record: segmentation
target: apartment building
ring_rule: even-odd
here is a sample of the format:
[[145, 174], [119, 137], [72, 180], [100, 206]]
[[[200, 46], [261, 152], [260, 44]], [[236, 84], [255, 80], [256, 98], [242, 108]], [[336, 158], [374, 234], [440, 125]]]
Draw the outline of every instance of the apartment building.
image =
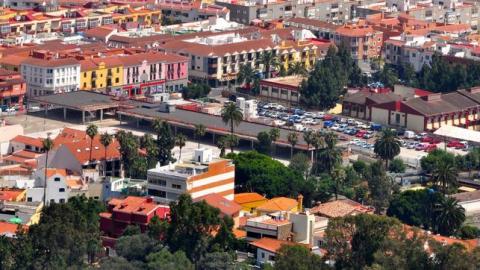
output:
[[166, 203], [177, 200], [180, 195], [186, 193], [190, 194], [193, 199], [210, 194], [216, 193], [229, 200], [233, 200], [234, 196], [234, 189], [235, 167], [229, 160], [212, 158], [212, 149], [196, 149], [194, 155], [194, 159], [190, 161], [180, 161], [179, 163], [168, 165], [162, 167], [158, 166], [156, 168], [148, 170], [147, 175], [148, 182], [147, 187], [148, 191], [148, 195], [153, 197], [155, 201]]
[[381, 55], [383, 43], [383, 32], [375, 30], [372, 26], [368, 25], [365, 21], [361, 20], [356, 23], [350, 23], [336, 29], [333, 40], [335, 44], [339, 45], [343, 43], [347, 45], [351, 48], [351, 53], [353, 58], [357, 60], [366, 60], [379, 57]]
[[17, 107], [22, 110], [24, 97], [26, 93], [26, 84], [22, 77], [22, 76], [19, 72], [9, 71], [4, 69], [0, 69], [0, 105], [10, 107]]
[[197, 37], [167, 42], [161, 46], [160, 50], [172, 52], [188, 57], [189, 61], [189, 76], [192, 81], [197, 81], [206, 82], [212, 86], [227, 85], [229, 81], [234, 81], [242, 65], [250, 65], [254, 69], [260, 71], [264, 71], [264, 66], [261, 60], [262, 54], [266, 52], [273, 52], [286, 67], [286, 63], [301, 62], [308, 68], [313, 67], [317, 59], [321, 57], [323, 51], [325, 54], [330, 43], [315, 42], [306, 40], [295, 40], [292, 30], [282, 30], [283, 32], [278, 31], [260, 32], [241, 35], [235, 32]]
[[81, 70], [80, 83], [80, 90], [98, 90], [115, 89], [123, 85], [123, 63], [116, 57], [106, 57], [104, 58], [89, 58], [80, 61]]
[[299, 104], [300, 100], [300, 93], [299, 89], [302, 82], [305, 78], [301, 76], [293, 75], [294, 76], [279, 77], [267, 79], [260, 80], [260, 96], [265, 99], [270, 101], [278, 101], [285, 104]]
[[43, 57], [45, 58], [30, 57], [23, 61], [21, 65], [21, 73], [26, 83], [28, 92], [27, 96], [36, 96], [61, 93], [79, 90], [80, 84], [80, 65], [79, 61], [73, 58], [61, 58]]
[[157, 4], [162, 12], [162, 19], [165, 21], [170, 21], [176, 23], [185, 23], [206, 20], [212, 17], [222, 18], [226, 20], [230, 20], [230, 13], [229, 9], [223, 6], [207, 4], [203, 4], [199, 1], [185, 2], [167, 1], [163, 1]]
[[284, 20], [283, 25], [286, 27], [291, 27], [305, 29], [310, 31], [319, 38], [328, 40], [333, 38], [333, 36], [337, 28], [342, 26], [317, 19], [307, 18], [296, 17]]

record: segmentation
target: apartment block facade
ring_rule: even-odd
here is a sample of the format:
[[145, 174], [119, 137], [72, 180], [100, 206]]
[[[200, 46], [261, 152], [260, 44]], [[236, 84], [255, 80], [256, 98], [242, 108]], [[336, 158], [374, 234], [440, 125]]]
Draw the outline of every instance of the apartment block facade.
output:
[[234, 200], [234, 189], [235, 167], [229, 160], [221, 159], [213, 159], [211, 149], [196, 149], [193, 160], [151, 169], [147, 173], [148, 184], [147, 185], [148, 195], [153, 197], [155, 201], [163, 203], [168, 203], [172, 201], [176, 201], [181, 194], [188, 193], [194, 199], [210, 194], [216, 193], [229, 200]]
[[15, 72], [2, 69], [0, 69], [0, 105], [9, 107], [16, 106], [19, 108], [23, 108], [23, 103], [24, 97], [26, 93], [26, 84], [19, 72]]

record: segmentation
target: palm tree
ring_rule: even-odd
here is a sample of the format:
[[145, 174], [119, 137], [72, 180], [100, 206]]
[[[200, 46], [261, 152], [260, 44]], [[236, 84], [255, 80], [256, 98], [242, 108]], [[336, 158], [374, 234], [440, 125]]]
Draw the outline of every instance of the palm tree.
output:
[[457, 186], [457, 170], [455, 165], [448, 161], [444, 160], [440, 160], [436, 166], [433, 171], [432, 178], [434, 183], [436, 184], [440, 183], [442, 186], [442, 193], [445, 195], [447, 192], [447, 188], [453, 186]]
[[223, 136], [219, 138], [216, 144], [217, 146], [220, 150], [220, 157], [224, 157], [225, 155], [225, 150], [228, 146], [227, 138], [224, 136]]
[[333, 170], [341, 161], [341, 152], [336, 146], [337, 139], [335, 134], [331, 132], [327, 132], [323, 137], [324, 142], [324, 146], [318, 153], [316, 157], [316, 171], [320, 166], [326, 173], [332, 174]]
[[313, 133], [312, 141], [312, 145], [314, 148], [314, 152], [315, 162], [313, 167], [314, 169], [314, 174], [317, 174], [318, 168], [318, 152], [320, 148], [324, 148], [325, 146], [325, 138], [324, 138], [322, 133], [318, 132], [314, 132], [316, 133]]
[[338, 194], [340, 183], [342, 183], [344, 182], [346, 178], [346, 173], [345, 171], [342, 167], [338, 166], [337, 166], [332, 170], [331, 175], [332, 178], [335, 182], [335, 199], [338, 200]]
[[314, 135], [313, 131], [309, 130], [303, 133], [303, 138], [307, 145], [307, 151], [309, 151], [311, 145], [312, 145], [314, 137]]
[[159, 118], [155, 118], [152, 124], [152, 127], [157, 137], [157, 142], [158, 142], [161, 136], [161, 132], [163, 128], [164, 123], [163, 123], [164, 121]]
[[295, 62], [289, 66], [288, 73], [290, 75], [299, 75], [306, 76], [308, 73], [307, 69], [305, 67], [302, 62]]
[[444, 197], [440, 202], [435, 205], [434, 211], [435, 217], [434, 216], [436, 231], [443, 235], [452, 235], [462, 224], [465, 220], [465, 209], [460, 205], [459, 205], [457, 200], [451, 197]]
[[266, 51], [268, 52], [264, 52], [261, 56], [260, 62], [264, 65], [265, 77], [268, 78], [270, 77], [271, 73], [271, 68], [273, 67], [277, 67], [279, 64], [278, 58], [274, 52], [272, 51]]
[[[232, 136], [234, 133], [234, 126], [238, 126], [241, 122], [243, 119], [243, 115], [239, 108], [233, 103], [228, 103], [222, 110], [221, 114], [222, 118], [222, 120], [226, 125], [230, 124], [230, 132]], [[231, 146], [231, 152], [233, 152], [233, 146]]]
[[245, 83], [249, 88], [250, 86], [250, 84], [254, 81], [255, 77], [255, 72], [251, 65], [247, 64], [248, 65], [241, 65], [238, 73], [237, 78], [238, 82], [241, 84]]
[[42, 141], [42, 146], [43, 150], [46, 154], [45, 163], [44, 174], [44, 178], [45, 184], [44, 182], [44, 187], [43, 202], [45, 206], [46, 204], [47, 181], [47, 176], [48, 162], [48, 158], [50, 150], [53, 148], [54, 144], [52, 140], [51, 140], [49, 136]]
[[175, 145], [179, 147], [179, 161], [181, 161], [182, 148], [186, 145], [187, 138], [186, 137], [186, 136], [181, 133], [178, 133], [175, 139]]
[[107, 157], [107, 150], [108, 146], [112, 143], [114, 137], [106, 132], [100, 135], [100, 143], [103, 145], [104, 149], [104, 175], [106, 176]]
[[379, 138], [376, 139], [374, 146], [374, 151], [379, 157], [385, 161], [386, 168], [388, 168], [388, 162], [400, 153], [400, 149], [401, 145], [396, 134], [394, 130], [388, 129], [383, 129]]
[[291, 153], [290, 158], [292, 158], [293, 154], [294, 148], [298, 141], [298, 134], [296, 132], [292, 132], [288, 134], [287, 139], [291, 146]]
[[194, 135], [195, 139], [198, 139], [198, 148], [200, 148], [200, 139], [197, 138], [203, 137], [206, 133], [206, 127], [202, 124], [196, 124], [195, 126]]
[[273, 153], [275, 154], [276, 150], [276, 147], [275, 143], [280, 137], [280, 130], [277, 128], [272, 128], [271, 130], [270, 128], [269, 135], [271, 140], [273, 144], [274, 149]]
[[86, 133], [90, 139], [90, 145], [89, 162], [90, 162], [92, 158], [92, 154], [93, 148], [92, 150], [93, 145], [93, 141], [94, 137], [98, 134], [98, 128], [96, 125], [92, 124], [91, 124], [87, 126]]

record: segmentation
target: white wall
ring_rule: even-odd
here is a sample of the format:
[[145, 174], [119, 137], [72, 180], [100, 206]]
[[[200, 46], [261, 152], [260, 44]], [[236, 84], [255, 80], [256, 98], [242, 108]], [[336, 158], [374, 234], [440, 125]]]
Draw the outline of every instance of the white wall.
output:
[[300, 214], [290, 213], [289, 220], [293, 223], [292, 228], [293, 233], [294, 231], [294, 241], [305, 244], [313, 244], [313, 234], [315, 223], [315, 216], [312, 214], [304, 214], [298, 213]]
[[389, 110], [388, 112], [388, 110], [372, 107], [372, 118], [371, 120], [376, 123], [383, 125], [388, 125]]
[[52, 67], [45, 67], [26, 64], [22, 64], [21, 71], [23, 77], [27, 83], [28, 95], [42, 95], [46, 94], [45, 91], [53, 91], [54, 93], [74, 91], [79, 89], [80, 84], [80, 64]]
[[422, 116], [410, 114], [407, 114], [407, 129], [415, 131], [424, 131], [424, 117]]
[[267, 263], [270, 264], [274, 265], [274, 260], [270, 260], [271, 258], [269, 257], [273, 256], [273, 258], [276, 256], [275, 253], [270, 252], [262, 249], [261, 248], [257, 248], [257, 264], [260, 265]]

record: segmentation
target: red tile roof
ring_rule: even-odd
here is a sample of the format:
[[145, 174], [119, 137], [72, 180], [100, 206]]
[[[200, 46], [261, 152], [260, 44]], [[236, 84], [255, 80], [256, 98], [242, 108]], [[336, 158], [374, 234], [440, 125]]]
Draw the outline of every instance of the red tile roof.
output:
[[257, 207], [257, 210], [260, 211], [274, 212], [279, 211], [290, 211], [295, 208], [298, 204], [297, 200], [289, 198], [283, 197], [276, 197], [278, 198], [273, 198], [269, 200], [263, 204]]
[[22, 194], [25, 191], [22, 189], [3, 189], [1, 190], [0, 191], [0, 201], [13, 201], [17, 200], [18, 196]]
[[267, 200], [265, 197], [257, 193], [253, 193], [239, 193], [234, 195], [234, 201], [239, 204], [241, 204], [253, 202], [263, 201]]
[[66, 66], [79, 65], [79, 61], [73, 58], [50, 59], [47, 59], [35, 58], [31, 57], [26, 59], [21, 63], [35, 66], [48, 67], [55, 67]]
[[294, 242], [287, 241], [274, 239], [265, 237], [264, 238], [258, 239], [251, 242], [251, 245], [273, 253], [277, 253], [278, 250], [284, 245], [297, 245], [304, 246], [308, 248], [310, 247], [307, 245]]
[[43, 148], [43, 140], [39, 138], [35, 138], [22, 135], [19, 135], [12, 139], [13, 142], [21, 143], [27, 145], [35, 146], [36, 147]]
[[[0, 235], [4, 235], [11, 236], [15, 235], [18, 229], [19, 225], [6, 222], [0, 221]], [[28, 226], [22, 225], [23, 228], [27, 230]]]
[[320, 205], [314, 207], [309, 211], [312, 213], [331, 218], [340, 217], [360, 213], [369, 213], [373, 212], [373, 209], [366, 207], [361, 204], [354, 201], [347, 199], [342, 200], [337, 200], [320, 204]]
[[155, 203], [151, 198], [131, 196], [129, 196], [124, 199], [113, 199], [108, 202], [109, 206], [113, 206], [113, 211], [117, 211], [129, 213], [134, 214], [138, 214], [147, 215], [153, 211], [157, 210], [159, 207], [163, 210], [161, 214], [162, 218], [166, 217], [170, 213], [170, 209], [168, 206]]
[[205, 195], [197, 198], [194, 200], [195, 202], [204, 201], [208, 204], [213, 207], [218, 208], [223, 215], [232, 216], [238, 215], [241, 209], [242, 209], [240, 205], [233, 201], [231, 201], [216, 193], [212, 193], [212, 194]]

